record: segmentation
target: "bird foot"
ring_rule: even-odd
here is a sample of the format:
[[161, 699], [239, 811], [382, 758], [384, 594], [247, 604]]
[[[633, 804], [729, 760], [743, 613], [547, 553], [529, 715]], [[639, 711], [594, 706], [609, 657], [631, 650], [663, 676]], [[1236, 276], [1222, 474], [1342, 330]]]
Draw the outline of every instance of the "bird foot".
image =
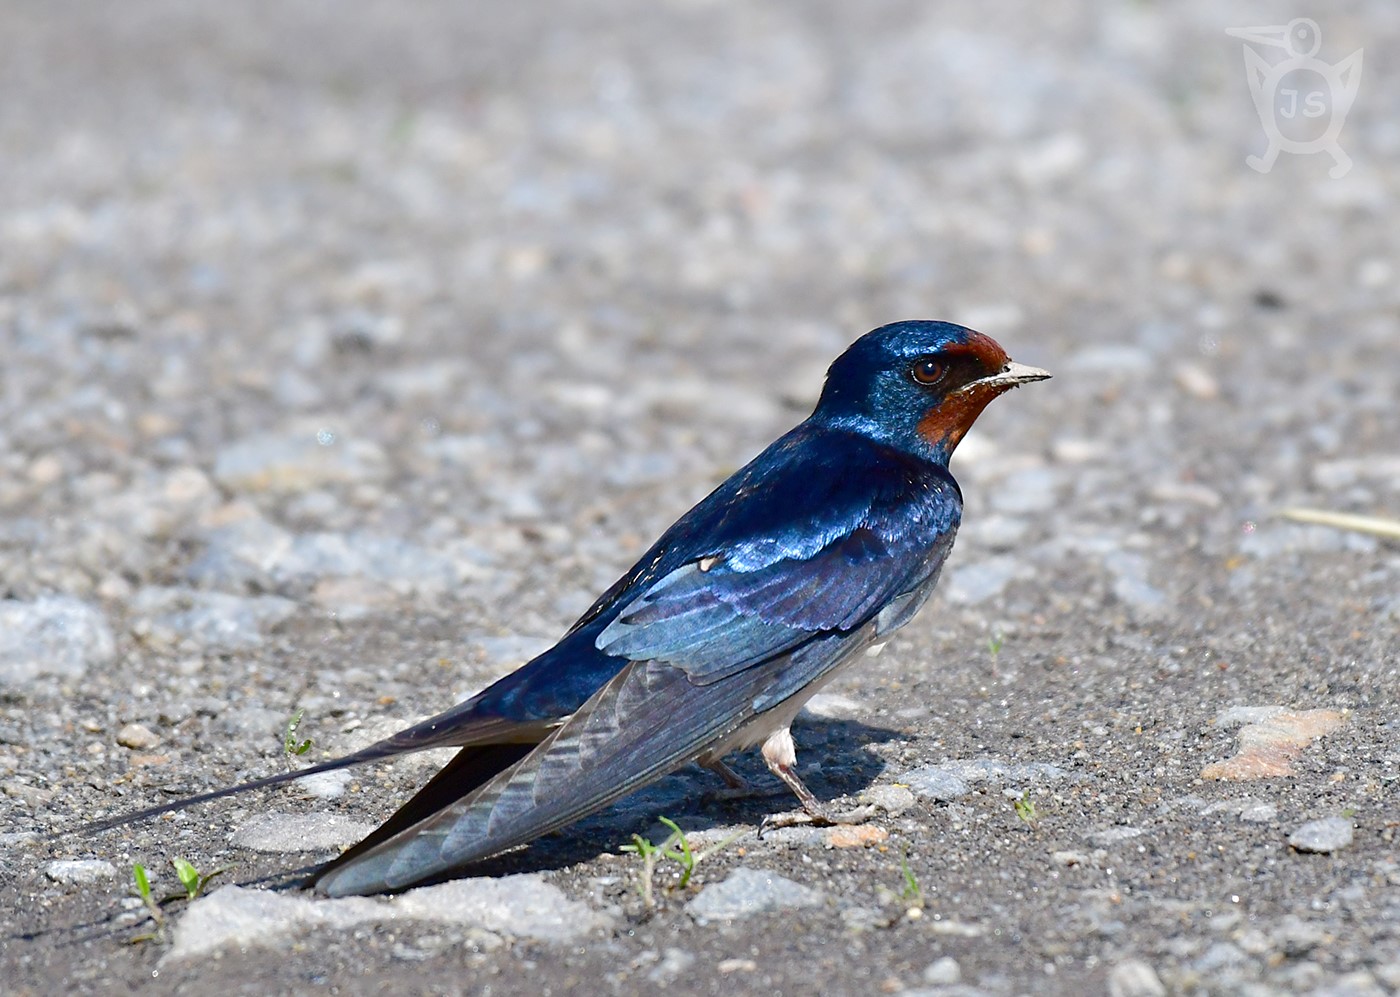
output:
[[825, 807], [819, 807], [814, 811], [808, 807], [802, 810], [770, 815], [764, 818], [759, 830], [759, 837], [767, 830], [796, 826], [830, 827], [835, 826], [864, 824], [874, 818], [878, 812], [878, 808], [870, 805], [863, 805], [844, 812], [834, 811]]

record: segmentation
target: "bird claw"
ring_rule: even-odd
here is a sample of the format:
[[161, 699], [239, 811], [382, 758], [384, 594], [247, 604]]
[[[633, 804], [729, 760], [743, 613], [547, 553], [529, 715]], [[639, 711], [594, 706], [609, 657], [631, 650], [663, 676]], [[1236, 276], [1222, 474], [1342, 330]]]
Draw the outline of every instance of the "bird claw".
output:
[[869, 822], [878, 812], [878, 808], [871, 805], [862, 805], [845, 812], [834, 812], [821, 806], [814, 811], [809, 809], [769, 815], [764, 818], [758, 832], [760, 839], [767, 830], [798, 826], [828, 827], [858, 825]]

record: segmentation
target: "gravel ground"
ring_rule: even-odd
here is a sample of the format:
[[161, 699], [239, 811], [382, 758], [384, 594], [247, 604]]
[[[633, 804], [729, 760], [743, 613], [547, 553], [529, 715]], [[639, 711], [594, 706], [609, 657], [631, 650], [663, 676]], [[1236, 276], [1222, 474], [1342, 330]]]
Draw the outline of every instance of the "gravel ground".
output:
[[[1244, 164], [1265, 145], [1231, 27], [1279, 23], [1277, 4], [666, 2], [439, 5], [416, 2], [89, 5], [0, 1], [0, 645], [0, 964], [8, 992], [687, 993], [1384, 994], [1399, 991], [1400, 548], [1395, 541], [1280, 519], [1284, 506], [1400, 516], [1400, 297], [1395, 223], [1400, 137], [1400, 9], [1384, 1], [1295, 5], [1319, 19], [1329, 63], [1365, 46], [1364, 77], [1340, 141], [1356, 165], [1334, 180], [1328, 155], [1285, 156], [1264, 176]], [[967, 497], [965, 527], [938, 596], [883, 654], [824, 693], [796, 728], [803, 773], [820, 797], [879, 810], [861, 829], [755, 831], [786, 799], [714, 800], [708, 774], [687, 771], [472, 878], [382, 899], [326, 902], [258, 887], [355, 839], [428, 777], [434, 758], [408, 759], [94, 836], [71, 834], [78, 822], [342, 752], [456, 701], [541, 650], [679, 513], [811, 407], [826, 364], [865, 329], [909, 316], [963, 320], [1057, 377], [993, 405], [953, 462]], [[657, 815], [675, 818], [708, 853], [682, 888], [673, 862], [658, 867], [648, 908], [629, 836], [664, 837]], [[132, 862], [152, 870], [157, 898], [178, 889], [171, 857], [220, 874], [203, 900], [169, 903], [158, 931], [134, 896]], [[289, 763], [282, 734], [298, 709], [309, 752]]]

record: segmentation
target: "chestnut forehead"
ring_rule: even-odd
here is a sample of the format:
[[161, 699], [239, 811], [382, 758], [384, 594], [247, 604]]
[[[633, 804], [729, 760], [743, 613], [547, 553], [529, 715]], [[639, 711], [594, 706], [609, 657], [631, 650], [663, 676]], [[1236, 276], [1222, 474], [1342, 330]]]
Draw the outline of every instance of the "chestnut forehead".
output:
[[941, 355], [950, 359], [964, 357], [974, 360], [987, 369], [998, 370], [1009, 361], [1009, 357], [999, 344], [986, 335], [974, 332], [969, 335], [966, 343], [950, 343], [937, 352]]

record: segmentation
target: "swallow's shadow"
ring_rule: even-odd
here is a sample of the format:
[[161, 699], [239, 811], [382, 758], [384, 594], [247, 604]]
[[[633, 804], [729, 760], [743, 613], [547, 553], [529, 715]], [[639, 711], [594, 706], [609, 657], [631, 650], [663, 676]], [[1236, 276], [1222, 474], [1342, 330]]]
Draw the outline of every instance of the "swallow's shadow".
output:
[[[731, 767], [754, 787], [754, 794], [722, 799], [723, 782], [713, 773], [693, 765], [633, 793], [612, 806], [521, 848], [471, 865], [455, 872], [414, 885], [425, 885], [470, 876], [496, 876], [563, 869], [589, 860], [631, 841], [631, 834], [650, 834], [661, 815], [690, 832], [742, 824], [759, 826], [765, 817], [799, 808], [791, 791], [768, 772], [756, 750], [731, 757]], [[797, 746], [799, 775], [821, 801], [859, 793], [873, 783], [887, 766], [879, 756], [861, 749], [863, 744], [882, 743], [902, 736], [899, 732], [850, 720], [821, 718], [803, 714], [794, 723], [793, 736]]]

